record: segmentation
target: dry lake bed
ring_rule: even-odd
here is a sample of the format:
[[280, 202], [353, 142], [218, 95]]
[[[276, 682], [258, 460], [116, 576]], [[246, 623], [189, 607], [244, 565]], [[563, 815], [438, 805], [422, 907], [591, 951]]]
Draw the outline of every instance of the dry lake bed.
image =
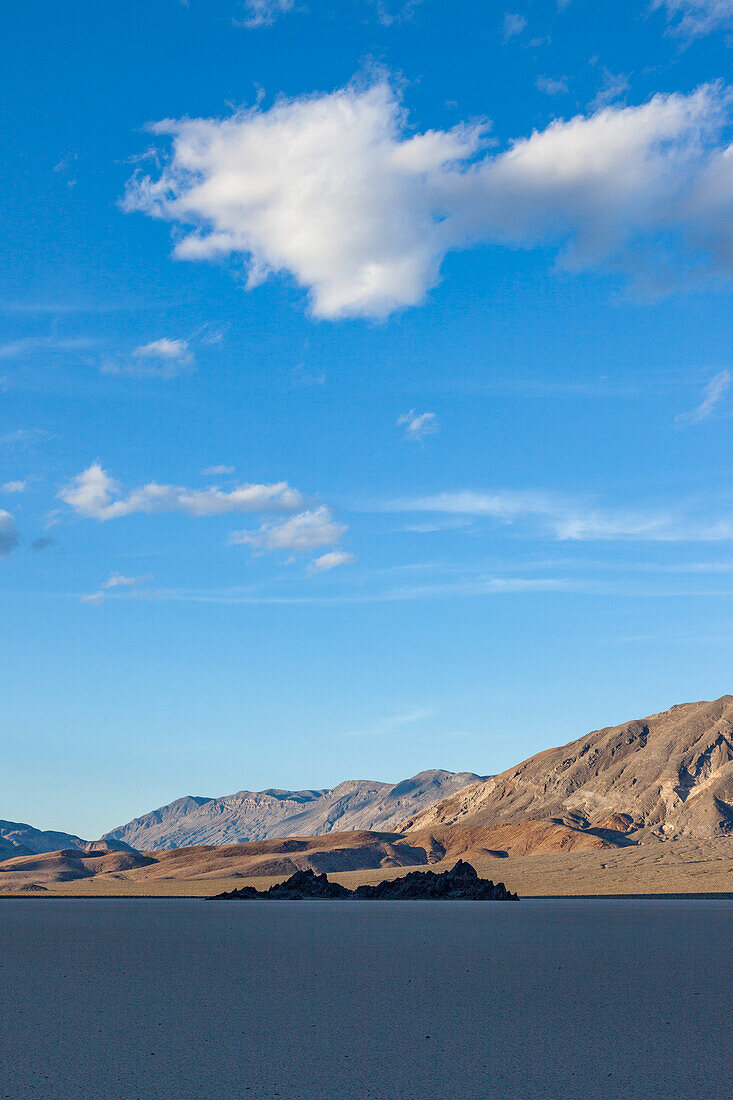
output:
[[120, 1098], [146, 1100], [244, 1097], [319, 1100], [365, 1098], [422, 1100], [487, 1097], [730, 1100], [733, 1065], [731, 1018], [733, 901], [726, 899], [523, 900], [519, 904], [455, 902], [205, 902], [194, 899], [8, 899], [0, 901], [0, 1097], [15, 1100]]

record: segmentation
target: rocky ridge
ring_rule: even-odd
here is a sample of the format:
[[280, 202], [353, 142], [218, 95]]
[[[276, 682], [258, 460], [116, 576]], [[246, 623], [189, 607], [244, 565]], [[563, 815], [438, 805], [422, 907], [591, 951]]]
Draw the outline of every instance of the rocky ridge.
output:
[[733, 835], [733, 696], [726, 695], [717, 700], [679, 705], [646, 718], [595, 731], [562, 747], [546, 750], [496, 776], [477, 782], [402, 822], [399, 828], [408, 835], [455, 826], [492, 827], [549, 820], [609, 840], [633, 842], [652, 836], [658, 839], [702, 838]]

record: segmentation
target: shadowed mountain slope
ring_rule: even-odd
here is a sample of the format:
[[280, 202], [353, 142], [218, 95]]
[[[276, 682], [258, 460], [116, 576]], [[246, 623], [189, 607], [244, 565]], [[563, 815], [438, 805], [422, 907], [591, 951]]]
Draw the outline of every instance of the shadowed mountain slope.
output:
[[595, 731], [563, 747], [546, 750], [496, 776], [477, 782], [403, 822], [399, 827], [409, 835], [452, 826], [491, 827], [551, 819], [607, 839], [626, 835], [638, 840], [649, 834], [665, 839], [714, 837], [733, 834], [733, 696], [727, 695], [715, 701], [684, 704], [640, 720]]
[[56, 851], [60, 849], [84, 848], [86, 843], [83, 839], [63, 832], [39, 830], [27, 824], [4, 820], [0, 820], [0, 859], [5, 860], [15, 856], [23, 856]]
[[347, 781], [330, 790], [287, 791], [272, 789], [261, 792], [243, 791], [219, 798], [185, 797], [108, 832], [102, 842], [121, 841], [137, 850], [148, 851], [191, 846], [232, 844], [287, 836], [316, 836], [349, 830], [390, 831], [401, 820], [456, 792], [478, 778], [475, 774], [431, 770], [394, 785], [372, 781]]
[[298, 871], [337, 873], [420, 867], [466, 856], [492, 859], [531, 852], [584, 851], [612, 849], [614, 845], [594, 835], [552, 822], [526, 822], [521, 825], [474, 829], [458, 827], [409, 835], [355, 830], [312, 837], [275, 838], [235, 845], [189, 846], [146, 853], [72, 849], [13, 858], [0, 863], [0, 893], [51, 889], [62, 884], [96, 877], [112, 893], [123, 883], [148, 883], [151, 887], [168, 882], [272, 877], [285, 878]]

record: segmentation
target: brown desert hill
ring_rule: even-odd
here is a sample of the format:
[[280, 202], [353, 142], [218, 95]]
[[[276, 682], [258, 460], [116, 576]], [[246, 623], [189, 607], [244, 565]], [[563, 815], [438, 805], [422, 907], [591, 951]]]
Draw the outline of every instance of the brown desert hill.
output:
[[234, 845], [185, 847], [149, 853], [67, 850], [13, 858], [0, 863], [0, 893], [28, 891], [34, 888], [52, 889], [56, 885], [97, 877], [111, 888], [125, 882], [157, 884], [171, 882], [272, 877], [283, 879], [300, 870], [326, 874], [421, 867], [468, 855], [485, 859], [519, 856], [532, 852], [591, 851], [614, 847], [613, 843], [586, 832], [555, 822], [524, 822], [519, 825], [484, 828], [457, 827], [429, 830], [406, 837], [402, 834], [352, 831], [309, 838], [282, 838]]
[[88, 852], [76, 848], [13, 857], [0, 862], [0, 891], [22, 889], [31, 886], [47, 886], [57, 883], [92, 877], [103, 874], [118, 874], [147, 866], [153, 862], [148, 856], [133, 852], [122, 852], [103, 850]]
[[683, 704], [640, 720], [595, 731], [563, 747], [546, 750], [492, 778], [478, 782], [401, 823], [400, 829], [410, 838], [456, 826], [494, 827], [542, 821], [559, 823], [609, 842], [636, 841], [652, 836], [660, 839], [703, 838], [733, 835], [733, 696], [727, 695], [715, 701]]
[[288, 876], [299, 870], [328, 873], [426, 865], [430, 855], [418, 844], [407, 841], [399, 834], [348, 831], [311, 838], [285, 838], [234, 845], [186, 847], [150, 853], [98, 851], [88, 852], [73, 849], [13, 858], [0, 863], [0, 892], [16, 891], [31, 884], [47, 887], [59, 883], [99, 876], [135, 881], [216, 879], [225, 877]]

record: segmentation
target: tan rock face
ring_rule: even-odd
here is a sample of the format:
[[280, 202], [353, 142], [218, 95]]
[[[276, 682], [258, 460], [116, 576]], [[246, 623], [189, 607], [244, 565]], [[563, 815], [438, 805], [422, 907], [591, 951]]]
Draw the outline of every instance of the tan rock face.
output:
[[733, 696], [727, 695], [715, 701], [684, 704], [648, 718], [596, 731], [563, 747], [547, 750], [488, 780], [477, 782], [404, 822], [400, 828], [409, 833], [448, 825], [489, 826], [552, 818], [573, 828], [609, 831], [631, 837], [651, 833], [667, 839], [684, 837], [699, 838], [733, 834]]

